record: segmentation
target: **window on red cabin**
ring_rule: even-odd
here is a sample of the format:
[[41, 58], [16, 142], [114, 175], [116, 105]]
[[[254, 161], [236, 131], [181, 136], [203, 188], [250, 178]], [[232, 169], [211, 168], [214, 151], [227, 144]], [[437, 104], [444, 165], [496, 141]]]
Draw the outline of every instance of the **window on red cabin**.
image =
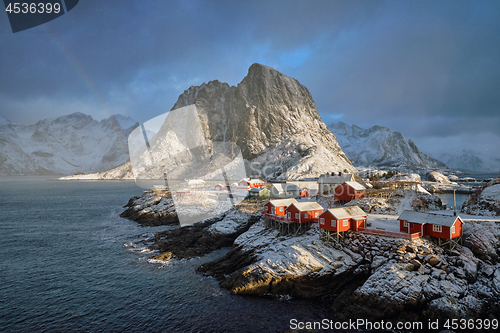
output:
[[308, 213], [305, 213], [305, 218], [308, 218], [309, 217]]
[[265, 205], [265, 209], [267, 212], [269, 207], [267, 205], [266, 207]]
[[404, 221], [404, 227], [409, 227], [409, 223], [406, 221]]
[[442, 226], [440, 225], [433, 225], [433, 231], [436, 232], [442, 232]]
[[336, 227], [337, 225], [336, 224], [336, 220], [331, 220], [331, 225], [332, 227]]
[[296, 213], [295, 216], [296, 219], [299, 219], [300, 218], [300, 214], [298, 213]]
[[343, 222], [343, 226], [345, 227], [348, 226], [348, 220], [344, 220]]
[[319, 216], [319, 212], [315, 212], [315, 217], [318, 217]]
[[324, 218], [320, 218], [320, 224], [324, 225], [325, 223], [325, 222]]
[[456, 230], [454, 225], [453, 227], [452, 225], [451, 232], [453, 234], [454, 234]]
[[288, 212], [288, 218], [291, 218], [291, 214], [292, 213]]

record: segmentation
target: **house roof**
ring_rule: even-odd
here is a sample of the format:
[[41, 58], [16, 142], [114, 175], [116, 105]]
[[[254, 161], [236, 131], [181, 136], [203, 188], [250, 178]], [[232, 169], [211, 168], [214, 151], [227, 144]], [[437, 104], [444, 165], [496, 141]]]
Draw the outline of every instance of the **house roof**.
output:
[[355, 190], [365, 190], [366, 188], [364, 186], [357, 182], [353, 181], [346, 181], [348, 182], [344, 182]]
[[269, 203], [276, 207], [280, 206], [284, 206], [288, 207], [289, 205], [293, 203], [297, 203], [297, 200], [293, 198], [289, 198], [287, 199], [282, 199], [270, 200]]
[[249, 190], [251, 191], [249, 192], [255, 192], [260, 193], [262, 191], [268, 191], [267, 189], [263, 188], [253, 188]]
[[425, 224], [426, 223], [451, 227], [455, 222], [458, 219], [463, 222], [461, 218], [458, 216], [447, 215], [428, 213], [417, 212], [413, 211], [405, 210], [398, 218], [398, 220], [403, 220], [407, 221], [411, 223]]
[[316, 202], [314, 201], [310, 201], [312, 202], [297, 202], [292, 204], [300, 211], [306, 211], [319, 210], [323, 210], [323, 207]]
[[367, 215], [360, 207], [356, 206], [349, 206], [345, 207], [337, 208], [327, 210], [337, 219], [351, 218], [356, 219], [364, 217]]
[[310, 190], [313, 189], [318, 190], [318, 184], [317, 182], [309, 181], [287, 181], [287, 184], [292, 184], [296, 185], [301, 189], [306, 189]]
[[343, 174], [339, 176], [327, 176], [321, 177], [318, 179], [318, 183], [329, 184], [341, 184], [345, 182], [349, 182], [354, 180], [354, 176], [351, 174]]
[[299, 189], [297, 185], [288, 183], [274, 183], [270, 186], [273, 187], [275, 187], [278, 192], [293, 191], [298, 191]]

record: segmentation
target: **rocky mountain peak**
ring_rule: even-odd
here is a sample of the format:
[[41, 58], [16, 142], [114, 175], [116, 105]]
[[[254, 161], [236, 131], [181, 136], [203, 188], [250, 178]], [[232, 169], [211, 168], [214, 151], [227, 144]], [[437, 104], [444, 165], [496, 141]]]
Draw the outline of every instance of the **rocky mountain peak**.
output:
[[[331, 163], [327, 170], [318, 171], [318, 175], [324, 172], [355, 170], [338, 145], [334, 135], [329, 132], [327, 126], [322, 122], [311, 95], [306, 87], [302, 85], [295, 79], [287, 76], [270, 67], [259, 64], [250, 65], [247, 76], [236, 87], [217, 81], [211, 81], [200, 86], [187, 89], [179, 98], [172, 109], [176, 109], [193, 104], [197, 106], [203, 130], [208, 141], [235, 142], [240, 148], [246, 161], [255, 161], [264, 165], [273, 164], [288, 169], [296, 165], [299, 160], [304, 160], [320, 151], [329, 155], [328, 161], [338, 160], [338, 163]], [[285, 149], [286, 153], [282, 151], [272, 154], [272, 149]], [[265, 159], [269, 154], [274, 156], [270, 161]], [[312, 163], [307, 169], [314, 169]], [[299, 173], [307, 174], [305, 170]]]

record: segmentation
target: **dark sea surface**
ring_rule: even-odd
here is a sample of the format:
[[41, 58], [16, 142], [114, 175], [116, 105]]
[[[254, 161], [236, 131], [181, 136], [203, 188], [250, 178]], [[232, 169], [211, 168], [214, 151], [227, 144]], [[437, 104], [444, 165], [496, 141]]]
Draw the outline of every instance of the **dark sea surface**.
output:
[[234, 296], [219, 287], [215, 279], [195, 273], [195, 268], [202, 263], [223, 255], [227, 249], [220, 250], [202, 258], [172, 262], [167, 264], [150, 263], [146, 260], [154, 254], [134, 243], [168, 227], [146, 228], [140, 227], [134, 222], [118, 217], [130, 197], [141, 194], [142, 190], [132, 182], [106, 181], [49, 181], [42, 177], [0, 178], [0, 332], [280, 332], [288, 330], [290, 320], [309, 321], [333, 317], [326, 304], [304, 300], [258, 298]]
[[468, 200], [470, 195], [468, 194], [455, 194], [455, 200], [454, 198], [454, 194], [452, 193], [434, 193], [434, 195], [439, 197], [442, 200], [443, 204], [446, 204], [448, 208], [453, 208], [455, 202], [456, 204], [456, 210], [459, 211], [462, 207], [463, 203], [467, 201]]

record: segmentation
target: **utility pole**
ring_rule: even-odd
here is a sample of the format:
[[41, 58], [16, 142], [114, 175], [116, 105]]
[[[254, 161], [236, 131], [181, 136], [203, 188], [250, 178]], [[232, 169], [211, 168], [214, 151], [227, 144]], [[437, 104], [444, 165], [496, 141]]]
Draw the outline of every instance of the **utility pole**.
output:
[[455, 189], [453, 190], [454, 192], [454, 216], [457, 216], [456, 207], [456, 200], [455, 193]]

